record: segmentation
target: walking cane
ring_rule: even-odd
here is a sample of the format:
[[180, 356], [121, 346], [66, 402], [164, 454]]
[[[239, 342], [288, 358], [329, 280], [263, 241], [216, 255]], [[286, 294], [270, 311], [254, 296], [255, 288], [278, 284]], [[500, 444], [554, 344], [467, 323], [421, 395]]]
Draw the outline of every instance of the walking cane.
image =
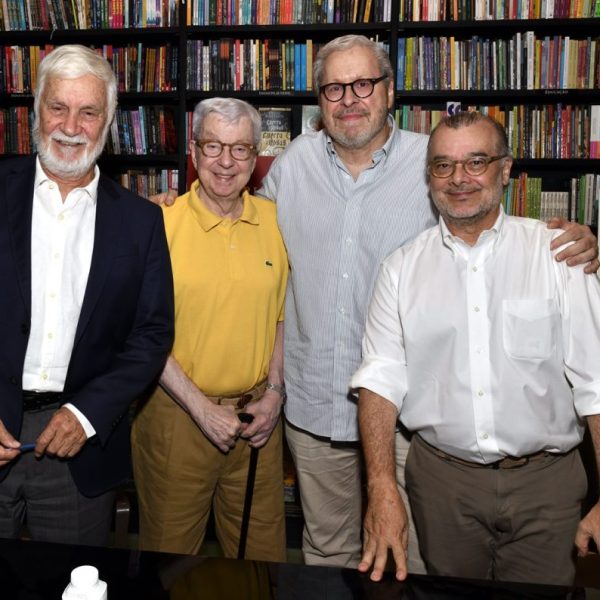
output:
[[[250, 516], [257, 465], [259, 448], [252, 447], [251, 449], [246, 488], [240, 534], [237, 558], [244, 559], [245, 555], [246, 545]], [[253, 415], [248, 413], [240, 413], [238, 416], [242, 422], [249, 423], [253, 422]]]

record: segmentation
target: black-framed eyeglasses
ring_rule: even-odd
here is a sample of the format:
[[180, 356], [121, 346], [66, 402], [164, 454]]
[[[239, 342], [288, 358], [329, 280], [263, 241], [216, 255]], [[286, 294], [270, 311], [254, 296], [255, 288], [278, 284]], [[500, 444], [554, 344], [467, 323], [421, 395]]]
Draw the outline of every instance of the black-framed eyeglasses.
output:
[[222, 142], [215, 140], [195, 140], [195, 144], [199, 147], [203, 155], [209, 158], [216, 158], [221, 156], [225, 147], [228, 147], [232, 158], [239, 161], [246, 161], [252, 158], [253, 155], [256, 154], [256, 147], [253, 145], [239, 142], [231, 144]]
[[353, 94], [357, 97], [363, 99], [372, 95], [376, 84], [388, 78], [388, 74], [377, 78], [361, 78], [349, 83], [331, 83], [320, 86], [319, 90], [329, 102], [338, 102], [344, 97], [347, 87], [351, 87]]
[[481, 175], [486, 172], [490, 164], [507, 156], [507, 154], [495, 156], [474, 156], [464, 160], [455, 161], [448, 159], [437, 159], [429, 162], [427, 169], [429, 174], [437, 178], [447, 178], [453, 175], [456, 169], [456, 164], [461, 164], [465, 172], [470, 175], [475, 176]]

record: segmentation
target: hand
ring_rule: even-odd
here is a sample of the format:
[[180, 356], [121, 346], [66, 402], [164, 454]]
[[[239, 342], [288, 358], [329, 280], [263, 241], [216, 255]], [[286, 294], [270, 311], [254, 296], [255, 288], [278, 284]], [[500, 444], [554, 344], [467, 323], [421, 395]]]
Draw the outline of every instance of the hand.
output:
[[162, 205], [171, 206], [174, 204], [177, 197], [177, 193], [175, 189], [170, 189], [166, 192], [153, 195], [152, 194], [149, 198], [150, 201], [158, 205]]
[[570, 267], [588, 262], [584, 269], [585, 273], [591, 274], [597, 272], [600, 265], [598, 258], [598, 243], [596, 238], [592, 233], [588, 226], [570, 222], [563, 218], [555, 217], [549, 220], [548, 225], [548, 229], [563, 229], [566, 231], [551, 242], [551, 249], [554, 250], [566, 243], [570, 242], [574, 242], [562, 251], [556, 256], [556, 260], [561, 261], [565, 260]]
[[55, 412], [48, 424], [36, 440], [36, 446], [34, 452], [36, 457], [40, 457], [45, 454], [62, 458], [70, 458], [76, 455], [81, 449], [87, 438], [84, 429], [74, 413], [67, 408], [62, 407]]
[[593, 539], [598, 549], [600, 549], [600, 501], [598, 501], [580, 522], [578, 526], [575, 538], [575, 545], [577, 549], [578, 556], [585, 557], [589, 552], [589, 542]]
[[20, 454], [19, 451], [20, 443], [10, 434], [1, 421], [0, 422], [0, 467], [6, 465]]
[[379, 488], [369, 491], [369, 502], [363, 525], [363, 532], [364, 536], [362, 557], [358, 567], [359, 572], [366, 572], [373, 566], [370, 578], [373, 581], [381, 581], [387, 560], [388, 550], [391, 549], [396, 569], [395, 576], [398, 581], [404, 580], [407, 576], [408, 522], [407, 513], [395, 483], [385, 488]]
[[198, 426], [210, 441], [223, 452], [226, 453], [235, 446], [237, 440], [242, 430], [242, 425], [235, 414], [233, 406], [223, 406], [214, 404], [207, 400], [190, 413], [192, 417]]
[[279, 419], [282, 403], [281, 395], [277, 392], [273, 390], [266, 390], [262, 398], [258, 402], [248, 405], [247, 412], [253, 415], [255, 420], [250, 424], [243, 424], [242, 437], [249, 440], [250, 447], [260, 448], [266, 444]]

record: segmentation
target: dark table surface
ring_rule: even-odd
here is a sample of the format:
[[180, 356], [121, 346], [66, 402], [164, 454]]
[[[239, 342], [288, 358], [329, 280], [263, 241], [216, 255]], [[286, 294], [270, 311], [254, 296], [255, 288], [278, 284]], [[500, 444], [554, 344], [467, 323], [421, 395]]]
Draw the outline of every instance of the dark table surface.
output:
[[51, 544], [0, 539], [0, 600], [59, 600], [69, 580], [71, 568], [89, 563], [99, 569], [101, 579], [108, 582], [108, 600], [195, 600], [199, 599], [222, 600], [268, 600], [272, 599], [323, 600], [367, 599], [372, 600], [420, 599], [427, 600], [510, 599], [583, 599], [589, 596], [584, 589], [540, 585], [482, 582], [411, 575], [404, 583], [397, 583], [389, 573], [382, 582], [376, 584], [355, 570], [210, 558], [192, 557], [114, 549]]

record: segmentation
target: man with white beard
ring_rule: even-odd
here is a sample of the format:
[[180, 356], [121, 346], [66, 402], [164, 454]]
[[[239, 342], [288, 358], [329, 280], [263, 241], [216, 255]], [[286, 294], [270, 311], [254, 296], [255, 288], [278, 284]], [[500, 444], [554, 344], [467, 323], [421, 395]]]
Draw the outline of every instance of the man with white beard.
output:
[[173, 340], [172, 276], [161, 211], [102, 175], [96, 165], [116, 109], [116, 81], [109, 62], [84, 46], [68, 45], [55, 49], [39, 66], [34, 106], [35, 118], [33, 133], [39, 154], [0, 162], [0, 278], [3, 287], [0, 303], [3, 336], [0, 345], [0, 537], [16, 538], [25, 523], [32, 537], [37, 540], [98, 545], [106, 543], [114, 497], [113, 487], [130, 476], [128, 407], [132, 400], [144, 392], [163, 368]]

